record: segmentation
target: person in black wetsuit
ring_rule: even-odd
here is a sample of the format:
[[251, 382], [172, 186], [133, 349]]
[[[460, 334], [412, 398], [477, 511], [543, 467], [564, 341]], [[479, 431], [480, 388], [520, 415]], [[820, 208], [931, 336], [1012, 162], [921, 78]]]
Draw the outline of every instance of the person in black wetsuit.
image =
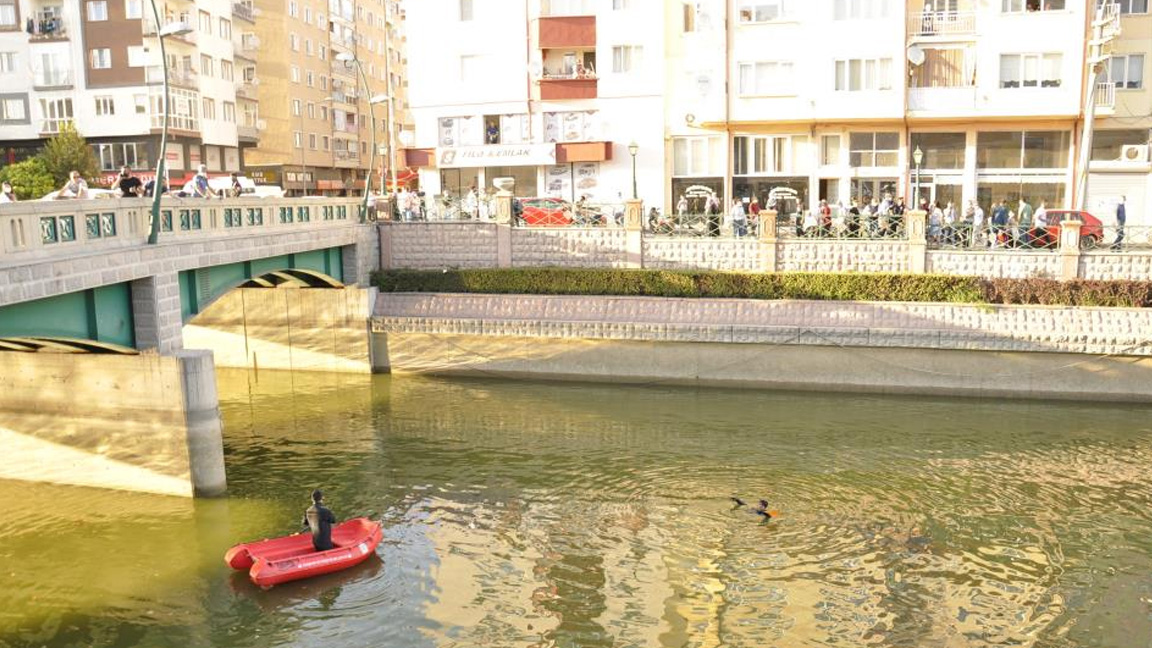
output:
[[305, 512], [302, 524], [307, 529], [311, 531], [314, 550], [325, 551], [335, 548], [331, 538], [331, 526], [336, 523], [336, 519], [332, 511], [323, 505], [323, 493], [318, 489], [313, 491], [311, 495], [313, 503]]

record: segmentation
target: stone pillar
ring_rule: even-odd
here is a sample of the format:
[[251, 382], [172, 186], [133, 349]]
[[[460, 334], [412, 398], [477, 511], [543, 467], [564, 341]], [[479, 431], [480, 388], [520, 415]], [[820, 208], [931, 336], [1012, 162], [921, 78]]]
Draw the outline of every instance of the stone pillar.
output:
[[183, 326], [179, 280], [177, 273], [172, 272], [134, 280], [130, 284], [136, 345], [140, 351], [155, 351], [163, 355], [170, 355], [183, 348], [182, 333]]
[[357, 243], [353, 245], [343, 246], [341, 251], [342, 261], [342, 272], [343, 282], [347, 285], [355, 284], [366, 288], [371, 282], [371, 273], [381, 267], [381, 257], [379, 249], [381, 225], [376, 222], [358, 226], [357, 233]]
[[760, 211], [759, 218], [760, 267], [762, 272], [777, 272], [777, 211], [769, 209]]
[[907, 210], [905, 214], [906, 224], [906, 231], [908, 239], [908, 252], [909, 272], [916, 274], [922, 274], [926, 272], [927, 239], [926, 234], [927, 212], [922, 210]]
[[512, 266], [512, 252], [511, 245], [514, 195], [509, 191], [501, 190], [496, 193], [496, 215], [495, 222], [497, 238], [497, 266], [505, 269]]
[[1082, 222], [1074, 220], [1067, 220], [1060, 223], [1059, 253], [1060, 259], [1060, 280], [1072, 280], [1078, 278], [1079, 274], [1080, 254], [1080, 242]]
[[391, 196], [379, 196], [374, 203], [375, 219], [377, 221], [389, 221], [393, 220], [392, 205]]
[[379, 267], [383, 270], [388, 270], [394, 267], [392, 257], [392, 248], [393, 226], [389, 223], [377, 223], [379, 239]]
[[643, 268], [643, 202], [638, 199], [630, 199], [625, 201], [624, 224], [626, 243], [626, 268]]
[[198, 497], [213, 497], [223, 495], [227, 488], [222, 439], [222, 429], [212, 351], [203, 350], [185, 350], [175, 354], [180, 366], [181, 387], [183, 391], [185, 419], [190, 472], [194, 495]]

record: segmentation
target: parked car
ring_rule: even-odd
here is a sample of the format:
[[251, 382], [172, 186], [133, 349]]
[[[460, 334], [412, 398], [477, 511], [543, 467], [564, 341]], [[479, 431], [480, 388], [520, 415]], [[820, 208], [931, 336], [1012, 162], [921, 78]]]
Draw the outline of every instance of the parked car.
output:
[[1081, 210], [1047, 210], [1046, 215], [1048, 225], [1045, 231], [1036, 235], [1035, 247], [1054, 247], [1059, 244], [1060, 236], [1060, 222], [1070, 220], [1076, 220], [1082, 223], [1080, 235], [1080, 248], [1085, 249], [1091, 249], [1100, 245], [1103, 240], [1104, 234], [1103, 223], [1089, 212]]
[[549, 197], [520, 198], [523, 209], [522, 219], [524, 225], [535, 227], [567, 227], [573, 224], [572, 204], [559, 198]]

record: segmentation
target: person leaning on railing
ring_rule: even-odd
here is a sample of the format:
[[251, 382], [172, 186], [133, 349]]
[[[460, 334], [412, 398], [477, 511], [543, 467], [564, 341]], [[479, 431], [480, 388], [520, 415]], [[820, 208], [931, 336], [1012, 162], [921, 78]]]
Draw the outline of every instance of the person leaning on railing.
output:
[[0, 187], [0, 203], [10, 203], [17, 202], [17, 198], [10, 183], [4, 181]]
[[88, 199], [88, 186], [85, 180], [81, 177], [79, 172], [74, 170], [69, 173], [69, 180], [60, 190], [57, 195], [58, 198]]

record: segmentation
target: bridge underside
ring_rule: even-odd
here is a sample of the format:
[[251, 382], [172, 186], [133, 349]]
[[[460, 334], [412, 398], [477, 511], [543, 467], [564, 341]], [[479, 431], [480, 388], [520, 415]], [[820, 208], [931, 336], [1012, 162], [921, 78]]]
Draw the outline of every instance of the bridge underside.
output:
[[[0, 307], [0, 337], [57, 337], [89, 340], [135, 348], [153, 348], [148, 339], [151, 335], [139, 335], [141, 317], [149, 319], [148, 309], [140, 306], [150, 298], [139, 293], [162, 292], [162, 282], [139, 280], [135, 282], [126, 282]], [[219, 297], [243, 283], [271, 272], [294, 269], [314, 271], [340, 282], [344, 280], [342, 248], [337, 247], [183, 271], [177, 274], [180, 308], [180, 322], [186, 323]]]

